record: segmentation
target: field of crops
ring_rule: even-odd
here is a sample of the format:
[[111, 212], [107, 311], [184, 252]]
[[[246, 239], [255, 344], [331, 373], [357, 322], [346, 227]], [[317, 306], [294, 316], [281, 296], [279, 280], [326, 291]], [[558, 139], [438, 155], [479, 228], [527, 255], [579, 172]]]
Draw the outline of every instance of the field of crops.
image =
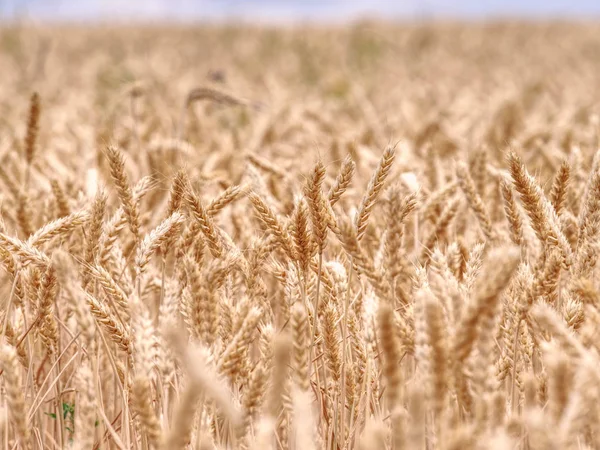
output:
[[241, 25], [157, 26], [6, 26], [0, 30], [0, 443], [3, 449], [308, 450], [501, 450], [600, 449], [600, 280], [596, 266], [600, 244], [600, 23], [459, 23], [391, 24], [365, 21], [348, 25], [277, 27]]

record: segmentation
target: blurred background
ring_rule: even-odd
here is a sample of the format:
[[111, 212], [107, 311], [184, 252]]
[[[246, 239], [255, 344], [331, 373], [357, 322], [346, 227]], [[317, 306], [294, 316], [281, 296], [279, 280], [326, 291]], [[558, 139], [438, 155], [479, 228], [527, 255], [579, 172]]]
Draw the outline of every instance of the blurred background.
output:
[[600, 0], [594, 0], [432, 0], [352, 0], [348, 1], [338, 0], [321, 1], [313, 0], [79, 0], [0, 0], [0, 17], [5, 20], [27, 19], [57, 21], [93, 21], [109, 19], [144, 21], [162, 21], [245, 20], [274, 22], [287, 21], [341, 21], [363, 17], [411, 20], [450, 18], [460, 18], [475, 19], [497, 17], [548, 19], [553, 18], [585, 18], [600, 15]]

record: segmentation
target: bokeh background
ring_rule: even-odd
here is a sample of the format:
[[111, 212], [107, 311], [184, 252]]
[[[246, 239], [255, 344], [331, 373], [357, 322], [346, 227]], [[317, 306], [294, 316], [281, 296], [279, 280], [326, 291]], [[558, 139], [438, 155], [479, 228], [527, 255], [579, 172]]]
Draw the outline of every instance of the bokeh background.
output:
[[460, 0], [456, 1], [450, 0], [353, 0], [349, 1], [337, 0], [324, 1], [310, 0], [80, 0], [0, 0], [0, 17], [6, 21], [21, 18], [58, 21], [90, 21], [110, 19], [156, 21], [187, 21], [236, 19], [270, 21], [338, 21], [367, 16], [375, 18], [400, 19], [461, 18], [475, 19], [497, 17], [549, 19], [547, 18], [587, 18], [600, 15], [600, 0]]

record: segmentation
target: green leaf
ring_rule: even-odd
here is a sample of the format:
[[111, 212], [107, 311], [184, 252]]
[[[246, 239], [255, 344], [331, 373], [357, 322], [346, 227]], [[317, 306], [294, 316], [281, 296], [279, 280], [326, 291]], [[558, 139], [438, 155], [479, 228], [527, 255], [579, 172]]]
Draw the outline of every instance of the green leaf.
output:
[[66, 402], [63, 402], [62, 407], [63, 405], [63, 418], [67, 420], [67, 416], [71, 416], [72, 419], [74, 416], [74, 404], [70, 404]]
[[56, 419], [56, 415], [55, 413], [51, 413], [45, 412], [44, 414], [53, 418], [54, 419]]

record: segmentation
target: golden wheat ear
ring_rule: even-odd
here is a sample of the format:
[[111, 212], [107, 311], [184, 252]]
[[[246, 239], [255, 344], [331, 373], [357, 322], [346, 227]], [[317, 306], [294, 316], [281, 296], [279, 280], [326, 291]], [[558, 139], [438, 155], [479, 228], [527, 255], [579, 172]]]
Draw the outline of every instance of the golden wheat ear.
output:
[[4, 345], [0, 350], [0, 361], [5, 381], [6, 398], [8, 411], [15, 428], [15, 433], [23, 448], [30, 448], [30, 444], [31, 434], [28, 426], [27, 415], [25, 400], [23, 396], [20, 374], [21, 373], [17, 359], [17, 353], [14, 347]]
[[137, 240], [140, 233], [140, 220], [138, 207], [133, 198], [133, 194], [128, 177], [125, 171], [125, 162], [122, 154], [115, 146], [109, 146], [106, 151], [106, 156], [109, 163], [112, 179], [117, 189], [117, 192], [127, 219], [131, 232]]

